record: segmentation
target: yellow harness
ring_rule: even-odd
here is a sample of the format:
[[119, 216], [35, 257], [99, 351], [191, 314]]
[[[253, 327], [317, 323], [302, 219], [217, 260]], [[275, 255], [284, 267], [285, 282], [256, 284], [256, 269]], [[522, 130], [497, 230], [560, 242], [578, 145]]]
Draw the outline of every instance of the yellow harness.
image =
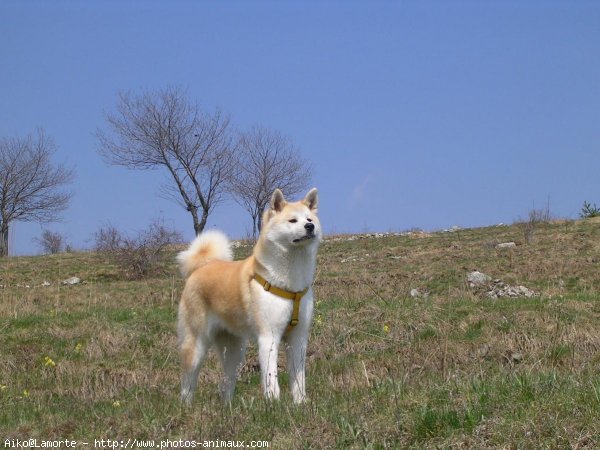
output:
[[303, 291], [295, 292], [287, 291], [271, 285], [268, 281], [258, 274], [254, 274], [253, 278], [263, 287], [265, 291], [270, 292], [279, 297], [294, 301], [292, 316], [285, 333], [289, 332], [298, 324], [300, 301], [307, 292], [309, 287], [305, 288]]

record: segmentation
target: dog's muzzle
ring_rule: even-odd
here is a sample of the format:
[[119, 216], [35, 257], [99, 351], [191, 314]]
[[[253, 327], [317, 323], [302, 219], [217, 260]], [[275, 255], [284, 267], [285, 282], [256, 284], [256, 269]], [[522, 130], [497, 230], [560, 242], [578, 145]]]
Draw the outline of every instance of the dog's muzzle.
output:
[[307, 233], [303, 236], [299, 238], [294, 239], [293, 242], [296, 243], [302, 242], [308, 240], [314, 239], [316, 236], [316, 234], [312, 231], [308, 232], [307, 230]]
[[312, 239], [316, 237], [316, 234], [314, 233], [315, 227], [316, 226], [312, 223], [309, 222], [304, 225], [305, 231], [306, 229], [306, 234], [300, 238], [294, 239], [293, 241], [294, 243], [298, 243], [303, 241]]

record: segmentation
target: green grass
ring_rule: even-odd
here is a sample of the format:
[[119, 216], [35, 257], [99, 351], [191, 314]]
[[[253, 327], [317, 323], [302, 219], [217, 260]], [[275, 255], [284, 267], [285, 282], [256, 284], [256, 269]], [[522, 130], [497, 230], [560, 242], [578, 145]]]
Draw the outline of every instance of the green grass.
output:
[[[6, 438], [71, 439], [191, 439], [268, 440], [273, 448], [492, 448], [598, 448], [600, 423], [600, 224], [591, 221], [539, 225], [532, 244], [526, 245], [519, 227], [492, 227], [441, 234], [324, 243], [319, 254], [315, 314], [307, 356], [309, 403], [299, 407], [292, 405], [281, 355], [282, 401], [266, 403], [261, 395], [256, 348], [251, 346], [241, 372], [233, 405], [223, 406], [216, 393], [220, 370], [213, 354], [202, 369], [196, 401], [191, 410], [182, 409], [178, 400], [179, 366], [175, 333], [176, 308], [183, 284], [172, 264], [170, 276], [140, 281], [126, 281], [116, 268], [94, 253], [4, 259], [0, 265], [0, 321], [0, 436]], [[465, 273], [476, 269], [512, 284], [522, 284], [541, 293], [532, 299], [487, 299], [471, 291], [465, 283]], [[58, 283], [69, 276], [80, 276], [86, 283], [65, 287]], [[500, 250], [494, 244], [511, 240], [518, 242], [517, 248]], [[415, 288], [430, 295], [413, 300], [408, 293]], [[237, 258], [247, 255], [248, 248], [238, 249]], [[40, 287], [43, 280], [53, 283], [49, 288]], [[47, 356], [57, 365], [45, 365]]]

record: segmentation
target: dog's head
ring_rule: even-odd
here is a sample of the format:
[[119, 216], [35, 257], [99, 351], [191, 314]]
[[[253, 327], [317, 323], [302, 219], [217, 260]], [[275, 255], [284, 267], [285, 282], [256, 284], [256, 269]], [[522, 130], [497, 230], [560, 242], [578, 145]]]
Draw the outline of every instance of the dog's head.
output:
[[301, 201], [293, 202], [287, 202], [282, 192], [277, 188], [273, 193], [268, 210], [263, 214], [262, 233], [268, 240], [276, 242], [286, 247], [300, 247], [318, 245], [322, 236], [321, 226], [317, 214], [318, 197], [317, 188], [312, 188]]

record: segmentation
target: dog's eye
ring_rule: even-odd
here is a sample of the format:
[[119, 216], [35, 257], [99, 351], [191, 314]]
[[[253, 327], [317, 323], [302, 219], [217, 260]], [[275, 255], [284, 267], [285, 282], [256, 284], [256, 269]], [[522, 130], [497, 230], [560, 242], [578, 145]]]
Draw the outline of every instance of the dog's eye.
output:
[[290, 219], [289, 222], [292, 223], [297, 223], [297, 219]]
[[312, 219], [311, 218], [307, 218], [308, 223], [309, 222], [312, 222]]

